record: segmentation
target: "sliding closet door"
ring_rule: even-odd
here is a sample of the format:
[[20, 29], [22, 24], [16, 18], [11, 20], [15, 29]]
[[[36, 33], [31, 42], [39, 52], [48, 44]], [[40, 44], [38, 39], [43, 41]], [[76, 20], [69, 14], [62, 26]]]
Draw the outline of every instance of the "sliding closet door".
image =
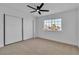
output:
[[6, 15], [5, 16], [5, 45], [12, 43], [17, 42], [22, 40], [22, 19], [14, 16]]
[[4, 40], [3, 35], [3, 14], [0, 14], [0, 46], [1, 48], [4, 44], [3, 43], [3, 38]]

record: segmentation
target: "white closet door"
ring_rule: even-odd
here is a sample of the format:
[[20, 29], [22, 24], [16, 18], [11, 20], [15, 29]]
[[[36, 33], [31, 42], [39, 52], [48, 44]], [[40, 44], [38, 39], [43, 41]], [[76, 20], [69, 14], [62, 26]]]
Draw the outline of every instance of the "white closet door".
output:
[[3, 39], [4, 39], [3, 36], [3, 16], [4, 15], [0, 14], [0, 47], [3, 47], [4, 46]]
[[5, 15], [5, 43], [6, 45], [12, 43], [17, 42], [22, 40], [22, 22], [21, 18], [19, 18], [11, 16]]

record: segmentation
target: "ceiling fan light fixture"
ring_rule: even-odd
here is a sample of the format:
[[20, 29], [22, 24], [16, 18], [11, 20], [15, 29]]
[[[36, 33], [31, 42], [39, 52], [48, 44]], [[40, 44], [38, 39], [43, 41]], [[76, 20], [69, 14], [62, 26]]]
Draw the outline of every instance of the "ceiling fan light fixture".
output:
[[36, 8], [33, 7], [28, 5], [26, 6], [32, 9], [34, 9], [34, 11], [30, 11], [32, 12], [30, 13], [37, 12], [41, 15], [41, 12], [49, 12], [49, 10], [41, 10], [41, 9], [44, 5], [44, 3], [41, 3], [41, 5], [36, 7]]
[[39, 11], [38, 9], [37, 12]]

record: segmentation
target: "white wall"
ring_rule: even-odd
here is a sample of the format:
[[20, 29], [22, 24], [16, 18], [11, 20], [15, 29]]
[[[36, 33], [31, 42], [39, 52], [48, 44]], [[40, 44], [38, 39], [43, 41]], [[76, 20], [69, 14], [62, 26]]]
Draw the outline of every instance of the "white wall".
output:
[[[57, 13], [53, 15], [44, 16], [42, 17], [38, 17], [36, 21], [37, 23], [36, 24], [36, 28], [37, 30], [36, 35], [39, 37], [48, 39], [61, 42], [69, 44], [77, 45], [77, 36], [76, 38], [77, 32], [76, 33], [77, 26], [76, 28], [77, 22], [76, 23], [77, 17], [77, 11], [75, 8], [74, 10], [66, 11], [61, 13]], [[56, 18], [60, 18], [61, 16], [62, 20], [62, 30], [63, 28], [62, 32], [55, 32], [45, 31], [41, 30], [43, 29], [43, 21], [47, 19]]]
[[[22, 12], [18, 11], [15, 9], [8, 8], [7, 6], [1, 6], [0, 4], [0, 47], [4, 46], [3, 45], [3, 18], [2, 20], [3, 16], [4, 13], [10, 15], [16, 16], [22, 18], [23, 16], [24, 22], [23, 20], [24, 25], [23, 23], [24, 27], [24, 40], [28, 39], [32, 37], [33, 37], [33, 30], [32, 25], [32, 21], [34, 18], [30, 15], [27, 13]], [[2, 13], [2, 17], [1, 15]]]
[[78, 18], [77, 23], [77, 37], [78, 41], [77, 39], [78, 45], [79, 48], [79, 9], [78, 7], [78, 11], [77, 20]]

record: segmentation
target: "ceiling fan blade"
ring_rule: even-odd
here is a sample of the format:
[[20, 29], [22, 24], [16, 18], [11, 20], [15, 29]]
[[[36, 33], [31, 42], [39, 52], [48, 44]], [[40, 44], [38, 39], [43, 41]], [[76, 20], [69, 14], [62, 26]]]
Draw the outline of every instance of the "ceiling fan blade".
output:
[[49, 10], [39, 10], [45, 12], [49, 12]]
[[38, 11], [40, 9], [38, 5], [37, 7]]
[[35, 11], [31, 11], [30, 13], [37, 12]]
[[39, 11], [38, 12], [41, 16], [41, 12]]
[[39, 9], [41, 9], [43, 7], [44, 3], [41, 3], [40, 7], [39, 5]]
[[37, 9], [28, 5], [26, 6], [29, 7], [35, 10], [37, 10]]

